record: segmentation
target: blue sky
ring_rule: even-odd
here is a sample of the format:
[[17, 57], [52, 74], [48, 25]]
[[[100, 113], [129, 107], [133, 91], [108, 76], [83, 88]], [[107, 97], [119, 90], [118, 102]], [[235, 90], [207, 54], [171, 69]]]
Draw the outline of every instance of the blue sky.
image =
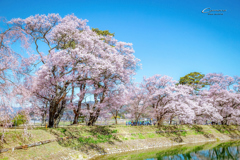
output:
[[[240, 0], [147, 0], [143, 1], [127, 0], [111, 0], [107, 1], [95, 0], [73, 0], [69, 1], [53, 0], [30, 1], [26, 0], [19, 1], [15, 0], [0, 0], [0, 16], [5, 17], [9, 20], [13, 18], [25, 18], [31, 15], [39, 14], [58, 13], [62, 16], [73, 13], [80, 18], [89, 20], [88, 25], [91, 27], [109, 31], [115, 33], [115, 38], [121, 41], [129, 42], [133, 43], [136, 58], [141, 59], [142, 69], [137, 71], [136, 81], [140, 82], [143, 76], [149, 77], [158, 74], [167, 75], [173, 77], [176, 81], [182, 76], [195, 71], [200, 72], [205, 74], [213, 72], [222, 73], [231, 76], [240, 75]], [[228, 10], [222, 15], [209, 15], [200, 12], [207, 7], [216, 10]]]

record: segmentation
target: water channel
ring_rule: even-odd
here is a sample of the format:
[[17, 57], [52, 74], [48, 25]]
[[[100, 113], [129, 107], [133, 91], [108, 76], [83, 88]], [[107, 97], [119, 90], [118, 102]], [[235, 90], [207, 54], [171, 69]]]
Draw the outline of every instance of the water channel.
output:
[[122, 153], [120, 154], [115, 154], [100, 156], [93, 159], [96, 160], [240, 160], [240, 141], [229, 141], [227, 142], [219, 142], [203, 143], [177, 146], [165, 148], [152, 149], [140, 151]]

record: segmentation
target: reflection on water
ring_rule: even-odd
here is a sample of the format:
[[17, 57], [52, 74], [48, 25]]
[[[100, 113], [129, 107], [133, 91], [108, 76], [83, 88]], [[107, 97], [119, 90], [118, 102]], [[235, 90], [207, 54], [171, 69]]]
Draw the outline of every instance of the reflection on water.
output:
[[[191, 159], [196, 160], [201, 159], [199, 160], [210, 159], [219, 159], [217, 160], [224, 159], [239, 159], [239, 152], [240, 146], [231, 146], [234, 144], [230, 143], [225, 143], [227, 144], [222, 144], [218, 145], [215, 147], [214, 148], [205, 150], [204, 147], [204, 145], [195, 147], [191, 150], [187, 151], [189, 149], [186, 147], [181, 147], [180, 149], [176, 149], [168, 152], [162, 152], [155, 154], [157, 155], [156, 158], [148, 158], [145, 160], [149, 159], [164, 160], [189, 160]], [[186, 152], [183, 151], [186, 150]]]
[[194, 145], [188, 145], [176, 146], [171, 148], [167, 148], [160, 150], [148, 150], [144, 152], [130, 152], [123, 154], [109, 155], [96, 158], [96, 159], [107, 160], [131, 160], [184, 160], [240, 160], [240, 141], [229, 141], [231, 142], [219, 143], [209, 143]]

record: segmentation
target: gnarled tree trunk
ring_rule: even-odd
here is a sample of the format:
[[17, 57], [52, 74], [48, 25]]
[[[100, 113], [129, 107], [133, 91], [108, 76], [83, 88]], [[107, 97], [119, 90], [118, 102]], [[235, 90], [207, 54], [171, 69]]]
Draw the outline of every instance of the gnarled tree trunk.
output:
[[163, 124], [163, 120], [164, 120], [163, 116], [157, 116], [157, 125], [160, 126]]
[[170, 118], [170, 125], [172, 125], [173, 118], [176, 116], [172, 115]]
[[58, 111], [56, 115], [55, 116], [54, 126], [55, 128], [58, 127], [60, 121], [62, 117], [66, 107], [66, 100], [65, 99], [61, 102], [61, 106], [60, 106]]
[[89, 126], [93, 126], [95, 122], [96, 122], [98, 118], [100, 113], [100, 109], [97, 109], [95, 114], [94, 116], [91, 112], [88, 123], [86, 124]]
[[[87, 124], [89, 126], [93, 126], [97, 120], [99, 116], [99, 114], [95, 116], [90, 116], [89, 120]], [[99, 112], [100, 114], [100, 109]]]
[[115, 123], [117, 126], [117, 117], [115, 115], [114, 120], [115, 118]]
[[78, 107], [76, 112], [75, 108], [73, 111], [75, 115], [74, 118], [73, 124], [78, 124], [78, 119], [81, 114], [81, 104], [82, 104], [80, 100], [78, 103]]
[[82, 84], [80, 84], [80, 92], [84, 92], [84, 95], [83, 93], [79, 98], [78, 105], [78, 106], [77, 110], [74, 109], [73, 111], [75, 115], [74, 118], [73, 124], [78, 124], [78, 119], [81, 114], [81, 108], [82, 102], [85, 96], [85, 94], [84, 90], [85, 92], [86, 86], [86, 84], [84, 83]]
[[[59, 115], [60, 117], [63, 113], [65, 108], [65, 103], [67, 102], [64, 99], [67, 93], [68, 92], [65, 92], [62, 97], [58, 100], [54, 100], [50, 103], [49, 112], [49, 122], [48, 127], [51, 128], [55, 127], [56, 126], [56, 122], [55, 121], [60, 118]], [[59, 104], [61, 101], [65, 101], [66, 102], [63, 102], [59, 107]]]

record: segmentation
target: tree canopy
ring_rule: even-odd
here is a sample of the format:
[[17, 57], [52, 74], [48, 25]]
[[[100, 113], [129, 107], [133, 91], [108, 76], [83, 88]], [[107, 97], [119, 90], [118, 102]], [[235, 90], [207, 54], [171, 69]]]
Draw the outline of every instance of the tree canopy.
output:
[[178, 84], [186, 85], [190, 85], [191, 86], [197, 91], [199, 90], [199, 88], [203, 87], [207, 84], [200, 81], [205, 75], [200, 73], [201, 72], [192, 72], [188, 74], [183, 77], [180, 77], [179, 83]]
[[107, 35], [112, 36], [116, 35], [114, 34], [116, 33], [110, 33], [109, 30], [100, 30], [97, 28], [92, 28], [92, 31], [96, 32], [98, 35], [107, 36]]

